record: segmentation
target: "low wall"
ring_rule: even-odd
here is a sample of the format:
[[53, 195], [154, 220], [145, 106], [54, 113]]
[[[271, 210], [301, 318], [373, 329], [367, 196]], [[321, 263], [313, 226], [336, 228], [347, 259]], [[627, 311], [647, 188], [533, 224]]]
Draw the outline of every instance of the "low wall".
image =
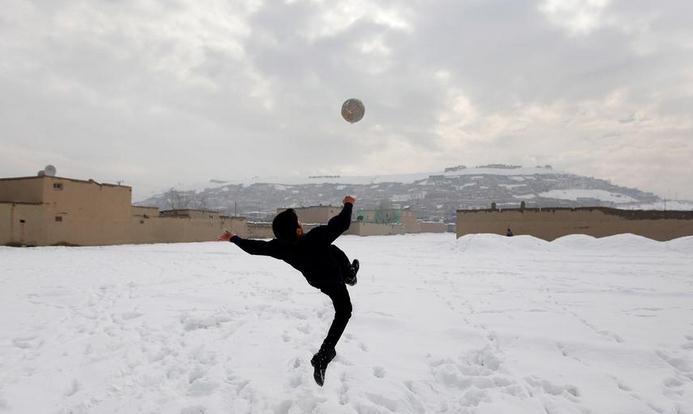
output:
[[[311, 207], [298, 207], [294, 209], [301, 223], [313, 223], [326, 224], [331, 217], [338, 215], [341, 211], [343, 207], [327, 206], [313, 206]], [[287, 209], [278, 209], [278, 213]]]
[[458, 210], [457, 215], [457, 237], [467, 234], [490, 233], [505, 235], [509, 227], [515, 235], [525, 234], [548, 240], [552, 240], [568, 234], [583, 234], [599, 237], [625, 233], [631, 233], [657, 240], [663, 241], [685, 236], [693, 235], [693, 211], [658, 211], [624, 210], [596, 207], [594, 208], [576, 208], [489, 210]]
[[448, 227], [446, 223], [434, 222], [419, 222], [418, 225], [419, 227], [418, 232], [423, 233], [444, 233], [448, 231]]
[[131, 216], [138, 216], [147, 218], [148, 217], [158, 217], [160, 213], [159, 207], [136, 206], [131, 206]]
[[401, 224], [393, 224], [373, 223], [356, 221], [351, 223], [349, 230], [345, 234], [364, 236], [386, 235], [405, 234], [405, 226]]
[[206, 218], [182, 217], [157, 217], [151, 218], [133, 217], [131, 223], [131, 243], [168, 243], [213, 241], [226, 230], [233, 232], [244, 238], [247, 234], [247, 223], [245, 218], [222, 218], [216, 217], [212, 219]]
[[272, 230], [271, 223], [259, 222], [247, 222], [247, 237], [255, 239], [270, 239], [274, 237], [273, 231]]

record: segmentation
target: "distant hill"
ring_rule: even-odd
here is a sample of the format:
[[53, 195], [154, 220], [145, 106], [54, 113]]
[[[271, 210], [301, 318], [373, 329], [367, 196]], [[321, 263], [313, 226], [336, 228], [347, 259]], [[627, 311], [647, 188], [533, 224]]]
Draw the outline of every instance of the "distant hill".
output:
[[355, 176], [351, 177], [332, 175], [301, 177], [287, 177], [255, 178], [243, 182], [237, 181], [211, 180], [208, 188], [186, 191], [173, 189], [141, 201], [138, 205], [157, 206], [162, 209], [179, 208], [203, 208], [260, 219], [272, 217], [278, 208], [318, 205], [340, 205], [345, 193], [358, 196], [358, 208], [409, 207], [422, 219], [454, 222], [456, 209], [489, 208], [494, 201], [499, 208], [518, 207], [524, 201], [527, 207], [550, 207], [605, 206], [623, 208], [637, 208], [646, 205], [650, 208], [663, 205], [664, 200], [651, 193], [612, 184], [608, 181], [554, 170], [549, 165], [530, 168], [511, 165], [494, 164], [471, 168], [463, 166], [446, 168], [444, 172], [377, 176]]

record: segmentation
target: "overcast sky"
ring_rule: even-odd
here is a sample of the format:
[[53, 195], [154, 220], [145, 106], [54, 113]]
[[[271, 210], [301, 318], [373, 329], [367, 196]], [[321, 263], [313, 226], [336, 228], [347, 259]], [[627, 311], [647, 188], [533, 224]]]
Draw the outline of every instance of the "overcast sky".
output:
[[[432, 171], [459, 164], [511, 163], [532, 166], [540, 164], [654, 192], [663, 197], [693, 198], [693, 0], [652, 0], [360, 1], [269, 1], [3, 0], [0, 12], [0, 177], [32, 175], [51, 162], [62, 176], [133, 185], [136, 200], [156, 190], [182, 184], [257, 176], [336, 174], [361, 175]], [[340, 118], [341, 103], [350, 96], [362, 99], [367, 111], [363, 121], [351, 125]]]

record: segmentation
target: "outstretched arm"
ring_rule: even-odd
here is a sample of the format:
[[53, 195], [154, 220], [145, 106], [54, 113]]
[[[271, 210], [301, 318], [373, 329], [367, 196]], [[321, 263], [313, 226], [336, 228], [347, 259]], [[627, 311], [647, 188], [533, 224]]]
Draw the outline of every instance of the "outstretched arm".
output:
[[327, 225], [317, 227], [310, 231], [306, 236], [321, 243], [330, 244], [350, 227], [353, 205], [356, 201], [354, 197], [350, 196], [346, 196], [343, 201], [344, 202], [344, 206], [340, 213], [329, 220]]
[[344, 206], [342, 210], [338, 215], [331, 218], [328, 222], [327, 226], [332, 234], [335, 235], [335, 239], [350, 227], [353, 205], [355, 202], [355, 198], [351, 196], [346, 196], [343, 201], [344, 202]]
[[235, 244], [246, 252], [252, 255], [262, 255], [269, 256], [280, 259], [280, 254], [279, 247], [275, 240], [269, 241], [256, 240], [248, 239], [244, 239], [237, 235], [226, 230], [218, 239], [220, 241], [229, 241]]

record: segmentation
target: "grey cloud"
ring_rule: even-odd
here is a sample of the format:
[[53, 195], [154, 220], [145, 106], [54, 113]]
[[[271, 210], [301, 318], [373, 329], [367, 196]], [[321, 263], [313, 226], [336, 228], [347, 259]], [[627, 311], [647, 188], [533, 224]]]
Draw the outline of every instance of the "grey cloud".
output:
[[[174, 182], [245, 176], [321, 172], [378, 173], [401, 172], [417, 167], [428, 170], [462, 162], [473, 165], [487, 162], [546, 163], [656, 191], [667, 191], [660, 183], [669, 173], [681, 178], [671, 184], [693, 199], [685, 183], [693, 177], [677, 164], [693, 156], [690, 107], [693, 102], [693, 34], [686, 20], [693, 10], [687, 1], [647, 2], [608, 1], [585, 31], [571, 30], [571, 10], [562, 10], [559, 19], [547, 16], [540, 1], [465, 1], [353, 3], [297, 2], [180, 2], [169, 6], [141, 2], [34, 3], [11, 1], [0, 21], [0, 176], [25, 175], [27, 165], [43, 166], [50, 157], [69, 164], [62, 171], [104, 179], [123, 179], [139, 188], [165, 187]], [[351, 126], [338, 117], [342, 100], [355, 96], [366, 102], [366, 118]]]

